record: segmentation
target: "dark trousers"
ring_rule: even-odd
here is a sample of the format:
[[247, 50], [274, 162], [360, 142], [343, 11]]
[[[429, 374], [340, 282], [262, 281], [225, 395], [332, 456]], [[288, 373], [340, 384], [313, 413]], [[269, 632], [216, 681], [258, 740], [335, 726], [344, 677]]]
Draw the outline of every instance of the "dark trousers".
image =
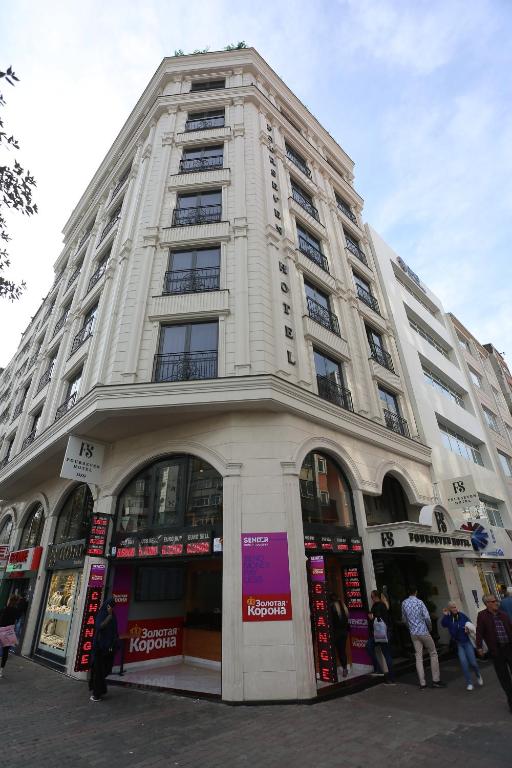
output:
[[8, 656], [9, 658], [9, 652], [10, 648], [9, 646], [6, 646], [2, 647], [2, 656], [0, 665], [2, 669], [4, 668], [7, 662]]
[[510, 706], [512, 706], [512, 644], [507, 644], [509, 645], [498, 647], [498, 654], [492, 658], [497, 677], [507, 697]]
[[341, 665], [343, 669], [347, 669], [347, 659], [346, 646], [348, 634], [346, 633], [336, 635], [335, 640], [335, 644], [339, 659]]
[[379, 646], [385, 659], [388, 670], [389, 679], [393, 680], [393, 671], [391, 651], [388, 643], [375, 643], [374, 637], [370, 637], [367, 642], [366, 649], [372, 660], [375, 672], [382, 672], [382, 671], [376, 652], [376, 646]]
[[96, 651], [92, 665], [89, 681], [89, 688], [92, 692], [95, 698], [99, 698], [107, 693], [106, 677], [111, 674], [113, 657], [111, 653], [103, 653], [99, 651]]

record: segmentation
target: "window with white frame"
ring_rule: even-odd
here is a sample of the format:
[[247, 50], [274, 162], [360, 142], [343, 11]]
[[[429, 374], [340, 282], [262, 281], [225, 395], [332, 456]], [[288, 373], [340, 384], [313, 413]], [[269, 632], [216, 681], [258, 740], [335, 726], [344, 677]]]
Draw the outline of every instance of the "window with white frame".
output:
[[409, 317], [409, 324], [412, 329], [419, 335], [423, 338], [433, 347], [445, 357], [448, 358], [449, 356], [448, 349], [440, 343], [427, 331], [421, 326]]
[[475, 443], [441, 423], [438, 423], [439, 428], [444, 446], [454, 453], [458, 454], [464, 458], [484, 467], [484, 464], [479, 446]]
[[509, 456], [499, 451], [498, 452], [498, 457], [502, 468], [504, 472], [507, 477], [512, 477], [512, 461]]
[[483, 413], [488, 426], [495, 432], [500, 433], [500, 431], [496, 415], [491, 411], [484, 406], [482, 406]]
[[484, 505], [485, 512], [490, 524], [497, 527], [504, 527], [503, 521], [499, 507], [497, 503], [485, 499], [479, 496], [480, 502]]
[[464, 407], [464, 401], [462, 395], [456, 390], [448, 384], [432, 371], [424, 366], [422, 366], [423, 373], [428, 383], [434, 388], [441, 392], [444, 396], [448, 397], [458, 404], [460, 407]]
[[457, 334], [457, 338], [460, 346], [464, 349], [469, 353], [471, 352], [470, 346], [468, 340], [461, 336]]
[[470, 367], [468, 367], [470, 377], [474, 385], [481, 389], [482, 386], [482, 379], [480, 375]]

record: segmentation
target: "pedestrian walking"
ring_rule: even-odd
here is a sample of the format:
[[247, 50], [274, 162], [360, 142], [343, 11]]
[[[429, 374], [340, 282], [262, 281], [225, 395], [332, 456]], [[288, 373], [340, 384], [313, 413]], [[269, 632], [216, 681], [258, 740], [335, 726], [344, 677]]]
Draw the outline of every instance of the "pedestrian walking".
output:
[[111, 597], [104, 602], [99, 611], [95, 624], [95, 632], [93, 640], [91, 671], [89, 681], [89, 688], [91, 692], [90, 700], [98, 703], [107, 692], [106, 678], [112, 671], [113, 662], [119, 639], [117, 621], [114, 611], [115, 599]]
[[432, 680], [432, 688], [442, 688], [446, 687], [440, 678], [439, 660], [433, 639], [430, 633], [432, 622], [426, 606], [417, 596], [417, 588], [412, 586], [409, 590], [409, 597], [402, 604], [402, 618], [409, 630], [416, 655], [416, 667], [419, 680], [419, 686], [421, 690], [427, 689], [423, 659], [423, 648], [427, 650], [430, 656]]
[[507, 697], [510, 711], [512, 712], [512, 624], [505, 612], [499, 609], [497, 598], [493, 595], [483, 595], [483, 601], [486, 608], [479, 612], [477, 619], [476, 644], [478, 654], [484, 656], [483, 643], [485, 641], [493, 662], [497, 677]]
[[441, 622], [442, 626], [448, 630], [451, 638], [456, 645], [459, 659], [466, 682], [466, 689], [471, 692], [474, 688], [471, 673], [472, 670], [475, 675], [476, 681], [479, 686], [483, 686], [483, 680], [478, 665], [470, 635], [470, 630], [471, 624], [468, 617], [464, 613], [459, 611], [455, 602], [451, 601], [443, 611], [444, 616]]
[[[2, 651], [0, 666], [0, 678], [4, 677], [4, 671], [9, 655], [10, 648], [17, 643], [16, 636], [14, 631], [14, 627], [17, 616], [16, 606], [18, 597], [12, 595], [5, 608], [0, 613], [0, 626], [4, 631], [0, 635], [0, 647]], [[13, 642], [6, 642], [5, 638], [10, 636]], [[4, 641], [1, 640], [3, 635]]]
[[501, 601], [500, 606], [500, 610], [504, 611], [512, 622], [512, 587], [506, 587], [506, 595]]
[[335, 592], [330, 593], [330, 605], [331, 621], [333, 629], [335, 646], [337, 651], [342, 671], [343, 679], [348, 676], [347, 656], [346, 647], [348, 635], [350, 630], [348, 610], [345, 604], [339, 599]]
[[[384, 674], [384, 682], [390, 684], [394, 683], [393, 665], [390, 646], [391, 632], [391, 619], [387, 605], [382, 596], [376, 589], [371, 592], [371, 610], [368, 616], [369, 637], [366, 646], [367, 651], [373, 661], [374, 675], [380, 675]], [[379, 647], [386, 661], [387, 673], [384, 673], [377, 655], [377, 649]]]

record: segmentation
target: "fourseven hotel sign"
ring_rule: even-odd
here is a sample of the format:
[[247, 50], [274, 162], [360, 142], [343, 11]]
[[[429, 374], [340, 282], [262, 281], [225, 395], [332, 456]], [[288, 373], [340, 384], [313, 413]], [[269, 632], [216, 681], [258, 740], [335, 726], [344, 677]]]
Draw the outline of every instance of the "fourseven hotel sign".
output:
[[104, 445], [100, 443], [76, 436], [71, 435], [68, 439], [68, 443], [60, 474], [61, 477], [88, 483], [99, 484], [100, 480], [104, 453]]

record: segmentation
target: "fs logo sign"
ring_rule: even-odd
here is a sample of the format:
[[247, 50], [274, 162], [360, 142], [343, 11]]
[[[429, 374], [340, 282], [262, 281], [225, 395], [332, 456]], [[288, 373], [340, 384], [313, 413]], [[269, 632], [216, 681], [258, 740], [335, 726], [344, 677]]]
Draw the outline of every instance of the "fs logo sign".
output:
[[103, 444], [76, 436], [70, 436], [63, 462], [60, 476], [69, 479], [96, 484], [100, 483], [104, 452], [104, 446]]

